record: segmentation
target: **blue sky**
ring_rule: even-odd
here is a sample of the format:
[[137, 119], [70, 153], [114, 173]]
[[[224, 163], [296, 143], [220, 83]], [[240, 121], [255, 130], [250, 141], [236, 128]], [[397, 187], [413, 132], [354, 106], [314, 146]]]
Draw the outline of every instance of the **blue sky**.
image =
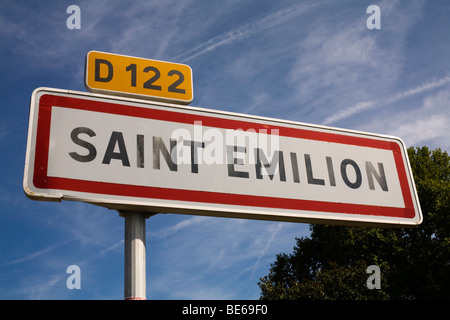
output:
[[[39, 86], [84, 91], [84, 62], [87, 52], [94, 50], [188, 64], [193, 69], [194, 91], [192, 106], [250, 114], [397, 136], [403, 139], [407, 146], [426, 146], [450, 150], [450, 21], [450, 3], [444, 0], [430, 1], [346, 1], [231, 0], [135, 1], [36, 1], [0, 0], [0, 62], [2, 73], [0, 80], [0, 143], [2, 154], [0, 161], [0, 299], [123, 299], [123, 220], [115, 211], [78, 202], [47, 203], [28, 200], [22, 186], [31, 92]], [[258, 280], [269, 272], [270, 264], [279, 252], [292, 252], [296, 237], [309, 236], [309, 225], [305, 224], [168, 214], [160, 214], [147, 219], [147, 299], [257, 299], [259, 295]], [[81, 269], [81, 290], [68, 290], [66, 267], [76, 264]], [[66, 28], [67, 7], [74, 4], [81, 8], [81, 30]], [[366, 8], [371, 4], [379, 5], [381, 13], [381, 29], [368, 29]]]

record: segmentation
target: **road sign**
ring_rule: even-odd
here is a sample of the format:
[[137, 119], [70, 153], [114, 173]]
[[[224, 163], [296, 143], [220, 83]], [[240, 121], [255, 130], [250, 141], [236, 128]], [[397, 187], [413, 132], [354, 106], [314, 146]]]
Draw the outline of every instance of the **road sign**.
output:
[[95, 51], [90, 51], [87, 55], [86, 59], [85, 80], [85, 86], [89, 91], [99, 93], [118, 95], [184, 104], [189, 104], [193, 99], [193, 91], [192, 70], [188, 65], [134, 57]]
[[422, 216], [404, 144], [398, 138], [287, 121], [205, 109], [57, 89], [40, 88], [33, 91], [24, 180], [24, 189], [29, 198], [45, 200], [79, 200], [118, 210], [179, 213], [268, 220], [355, 225], [379, 225], [402, 226], [421, 224]]

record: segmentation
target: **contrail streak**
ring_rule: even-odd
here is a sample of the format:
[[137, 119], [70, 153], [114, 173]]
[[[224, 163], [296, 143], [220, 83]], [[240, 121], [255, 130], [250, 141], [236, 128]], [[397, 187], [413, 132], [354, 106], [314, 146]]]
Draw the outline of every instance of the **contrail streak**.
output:
[[235, 42], [255, 33], [268, 29], [285, 22], [290, 19], [299, 15], [305, 14], [307, 12], [318, 5], [317, 1], [316, 3], [306, 4], [298, 4], [285, 8], [256, 21], [252, 22], [246, 24], [216, 36], [205, 42], [173, 58], [172, 60], [186, 62], [206, 53], [214, 50], [219, 47]]
[[360, 102], [352, 106], [342, 110], [326, 118], [321, 124], [327, 125], [337, 121], [342, 120], [361, 112], [372, 109], [378, 106], [393, 103], [404, 99], [424, 92], [444, 85], [450, 82], [450, 76], [446, 76], [446, 77], [429, 82], [415, 88], [406, 90], [398, 93], [391, 97], [385, 100], [381, 101], [366, 101]]

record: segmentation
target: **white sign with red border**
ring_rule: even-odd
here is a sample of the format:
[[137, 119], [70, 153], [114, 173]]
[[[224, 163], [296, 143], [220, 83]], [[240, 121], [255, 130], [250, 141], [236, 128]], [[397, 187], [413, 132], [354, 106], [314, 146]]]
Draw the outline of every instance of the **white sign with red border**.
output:
[[161, 213], [175, 213], [268, 220], [351, 225], [412, 226], [422, 223], [422, 215], [404, 143], [398, 138], [374, 134], [206, 109], [58, 89], [38, 88], [32, 94], [24, 180], [24, 189], [29, 198], [48, 201], [74, 200], [92, 203], [113, 209], [134, 210]]

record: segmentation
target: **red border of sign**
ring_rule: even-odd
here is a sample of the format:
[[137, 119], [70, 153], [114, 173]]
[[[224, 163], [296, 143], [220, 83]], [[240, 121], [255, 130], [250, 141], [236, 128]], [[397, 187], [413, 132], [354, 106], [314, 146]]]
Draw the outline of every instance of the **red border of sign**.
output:
[[[411, 219], [415, 217], [415, 212], [401, 149], [398, 143], [389, 141], [355, 136], [281, 126], [194, 114], [126, 105], [122, 103], [115, 103], [49, 94], [41, 95], [39, 103], [33, 182], [34, 186], [41, 189], [51, 189], [109, 195], [203, 203], [233, 205], [254, 207], [351, 214], [404, 218]], [[393, 152], [395, 162], [402, 192], [405, 208], [400, 208], [329, 202], [247, 195], [165, 188], [129, 185], [54, 177], [47, 176], [51, 117], [53, 106], [127, 116], [188, 124], [192, 124], [196, 121], [201, 121], [204, 126], [228, 129], [258, 130], [263, 129], [271, 130], [278, 129], [281, 136], [346, 144], [389, 150]]]

